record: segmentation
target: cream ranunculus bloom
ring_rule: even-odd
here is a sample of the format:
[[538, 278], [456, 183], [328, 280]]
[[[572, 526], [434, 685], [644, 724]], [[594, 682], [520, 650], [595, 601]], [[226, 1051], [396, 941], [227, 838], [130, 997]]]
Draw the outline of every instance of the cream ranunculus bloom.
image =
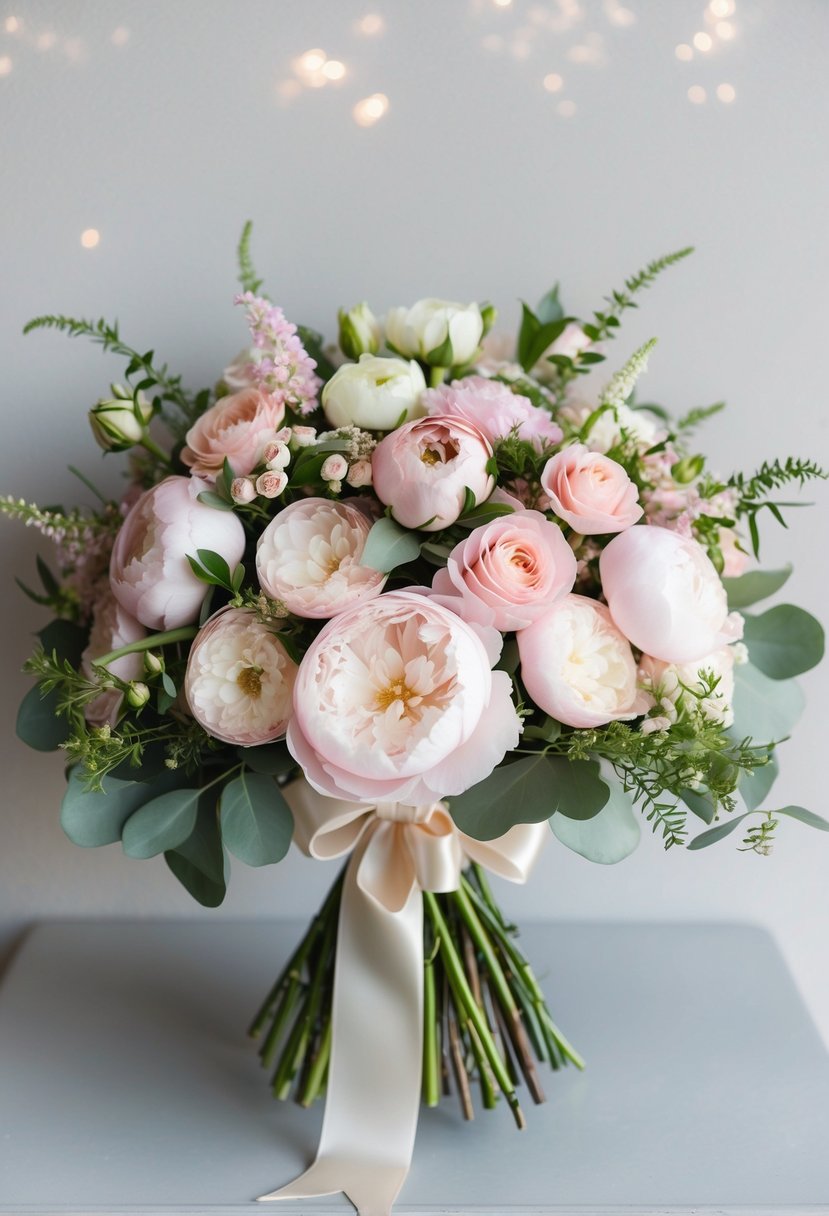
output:
[[428, 298], [419, 301], [410, 308], [400, 307], [391, 309], [384, 320], [387, 343], [400, 354], [440, 366], [461, 366], [471, 361], [478, 351], [483, 333], [483, 320], [479, 306], [475, 302], [466, 305], [438, 299]]
[[357, 363], [346, 363], [339, 368], [323, 390], [321, 400], [327, 418], [332, 427], [356, 426], [366, 430], [389, 431], [404, 421], [423, 416], [426, 411], [419, 398], [427, 386], [422, 371], [417, 363], [397, 358], [384, 358], [364, 353]]

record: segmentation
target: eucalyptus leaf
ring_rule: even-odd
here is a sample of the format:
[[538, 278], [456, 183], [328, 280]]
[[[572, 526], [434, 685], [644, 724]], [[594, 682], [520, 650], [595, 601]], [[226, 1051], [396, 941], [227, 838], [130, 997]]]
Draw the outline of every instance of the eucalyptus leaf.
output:
[[44, 650], [48, 654], [55, 653], [59, 660], [69, 662], [77, 668], [80, 664], [81, 656], [88, 639], [88, 630], [72, 622], [57, 618], [39, 631], [38, 636]]
[[762, 805], [779, 773], [779, 765], [776, 756], [773, 752], [769, 761], [766, 765], [759, 766], [751, 772], [743, 770], [739, 779], [738, 788], [745, 804], [749, 810], [754, 810]]
[[72, 843], [85, 848], [105, 846], [120, 840], [125, 823], [134, 812], [157, 795], [157, 787], [152, 783], [117, 779], [111, 776], [104, 776], [102, 783], [103, 792], [86, 790], [79, 766], [71, 770], [61, 806], [60, 819], [62, 829]]
[[198, 789], [186, 788], [166, 793], [152, 799], [141, 806], [126, 820], [122, 835], [123, 850], [128, 856], [138, 859], [146, 859], [179, 847], [192, 833], [195, 827], [198, 805], [202, 792]]
[[722, 581], [728, 595], [728, 605], [730, 610], [740, 610], [769, 597], [782, 588], [791, 575], [793, 567], [789, 564], [783, 568], [771, 571], [753, 570], [735, 578], [724, 578]]
[[720, 841], [732, 833], [742, 821], [746, 819], [752, 812], [746, 812], [739, 815], [734, 816], [697, 836], [686, 845], [689, 850], [698, 850]]
[[234, 856], [251, 866], [262, 866], [280, 861], [288, 850], [293, 832], [293, 817], [290, 809], [273, 778], [262, 774], [244, 772], [226, 785], [222, 792], [220, 807], [220, 820], [222, 839]]
[[734, 725], [728, 733], [737, 740], [749, 735], [756, 743], [765, 744], [786, 739], [803, 711], [805, 700], [799, 685], [793, 680], [771, 680], [751, 663], [736, 665], [734, 669], [735, 692], [734, 697]]
[[67, 719], [58, 715], [57, 708], [59, 698], [56, 690], [42, 695], [40, 685], [34, 685], [25, 696], [19, 707], [16, 722], [16, 732], [18, 737], [30, 747], [38, 751], [47, 752], [56, 750], [69, 738], [70, 730]]
[[273, 776], [287, 774], [297, 767], [297, 762], [291, 755], [283, 741], [255, 747], [243, 747], [237, 748], [237, 755], [251, 772]]
[[712, 801], [709, 794], [686, 789], [682, 793], [682, 801], [690, 811], [707, 824], [711, 824], [715, 817], [717, 808]]
[[417, 533], [403, 527], [385, 515], [374, 523], [368, 535], [359, 564], [387, 573], [399, 566], [416, 559], [420, 552], [420, 538]]
[[559, 298], [559, 286], [557, 282], [554, 287], [547, 292], [536, 307], [535, 315], [542, 324], [560, 320], [565, 314]]
[[197, 496], [197, 501], [214, 509], [225, 511], [233, 511], [234, 507], [232, 502], [225, 500], [216, 493], [212, 491], [202, 491]]
[[218, 907], [223, 901], [226, 893], [228, 872], [227, 859], [222, 844], [212, 798], [209, 794], [201, 799], [194, 831], [177, 849], [164, 852], [165, 860], [170, 870], [192, 897], [205, 907]]
[[823, 657], [825, 645], [824, 632], [819, 622], [806, 611], [794, 605], [781, 604], [758, 616], [745, 615], [744, 640], [752, 663], [766, 675], [775, 680], [787, 679], [799, 675], [817, 665]]
[[599, 813], [609, 800], [610, 792], [608, 784], [600, 775], [600, 767], [597, 761], [570, 760], [562, 756], [547, 756], [553, 784], [554, 810], [566, 817], [580, 821], [590, 819]]
[[790, 805], [770, 812], [773, 816], [782, 815], [795, 819], [803, 823], [808, 826], [824, 831], [829, 831], [829, 822], [821, 816], [802, 807], [794, 805]]
[[567, 817], [558, 812], [550, 818], [551, 830], [563, 844], [591, 862], [607, 865], [616, 864], [632, 854], [638, 846], [641, 836], [640, 820], [632, 801], [608, 766], [601, 765], [601, 775], [610, 790], [608, 800], [596, 815], [588, 819], [578, 820]]

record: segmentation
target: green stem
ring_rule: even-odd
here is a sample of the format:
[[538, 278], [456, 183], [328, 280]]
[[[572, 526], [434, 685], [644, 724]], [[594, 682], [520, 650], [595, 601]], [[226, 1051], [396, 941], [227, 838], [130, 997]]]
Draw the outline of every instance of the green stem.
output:
[[309, 1070], [307, 1081], [302, 1093], [300, 1104], [305, 1107], [311, 1106], [321, 1091], [327, 1072], [331, 1048], [333, 1019], [329, 1014], [321, 1038], [318, 1050]]
[[439, 387], [445, 380], [449, 369], [442, 367], [436, 367], [432, 366], [429, 372], [429, 381], [430, 387]]
[[195, 637], [198, 632], [197, 626], [187, 626], [152, 635], [110, 652], [91, 661], [93, 666], [106, 666], [111, 662], [125, 655], [146, 651], [157, 647], [189, 640]]
[[[440, 1083], [438, 1061], [439, 1052], [438, 1041], [438, 1023], [436, 1013], [435, 952], [424, 961], [423, 1059], [422, 1069], [423, 1087], [423, 1102], [430, 1107], [437, 1106], [440, 1098]], [[437, 950], [441, 946], [438, 939]]]
[[154, 456], [167, 468], [173, 468], [172, 462], [168, 455], [152, 440], [146, 432], [145, 433], [139, 443], [143, 447]]
[[497, 956], [466, 891], [463, 886], [451, 894], [475, 944], [482, 956], [488, 970], [491, 982], [499, 1001], [506, 1011], [513, 1015], [517, 1014], [517, 1005]]

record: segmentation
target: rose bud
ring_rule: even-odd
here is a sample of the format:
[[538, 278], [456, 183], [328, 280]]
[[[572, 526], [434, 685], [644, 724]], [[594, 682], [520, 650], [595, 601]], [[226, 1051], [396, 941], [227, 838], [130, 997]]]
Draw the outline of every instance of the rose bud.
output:
[[421, 300], [410, 308], [400, 307], [391, 309], [384, 320], [387, 344], [400, 355], [418, 359], [432, 366], [460, 366], [471, 361], [477, 353], [483, 333], [484, 323], [479, 306], [475, 303], [466, 305], [430, 298]]
[[125, 699], [130, 707], [134, 709], [139, 709], [146, 705], [150, 698], [150, 690], [146, 684], [142, 682], [132, 682], [129, 685], [125, 695]]
[[231, 482], [230, 491], [231, 497], [235, 503], [242, 505], [248, 504], [255, 498], [257, 493], [253, 479], [249, 477], [238, 477]]
[[116, 452], [128, 450], [142, 441], [153, 412], [152, 404], [139, 391], [135, 403], [131, 394], [123, 386], [112, 384], [112, 398], [99, 400], [89, 412], [89, 421], [96, 441], [103, 450]]
[[290, 464], [291, 456], [290, 450], [286, 442], [280, 440], [276, 440], [267, 444], [263, 451], [263, 459], [269, 469], [274, 471], [284, 469]]
[[348, 359], [356, 361], [363, 354], [377, 354], [382, 337], [380, 324], [367, 303], [363, 302], [348, 311], [341, 309], [338, 314], [339, 328], [338, 343], [341, 351]]
[[395, 358], [385, 358], [364, 354], [357, 363], [348, 363], [341, 366], [323, 389], [321, 400], [327, 419], [333, 427], [356, 426], [363, 429], [389, 431], [403, 421], [422, 416], [426, 411], [420, 403], [420, 396], [427, 386], [419, 364]]
[[372, 484], [372, 470], [371, 461], [367, 459], [358, 459], [349, 469], [346, 478], [347, 483], [354, 488], [361, 488]]
[[288, 483], [288, 478], [283, 470], [269, 471], [262, 474], [256, 479], [255, 486], [256, 493], [266, 498], [271, 499], [278, 497], [284, 490]]
[[345, 457], [340, 453], [334, 453], [327, 457], [322, 466], [320, 474], [322, 480], [328, 482], [340, 482], [346, 474], [348, 470], [348, 463]]

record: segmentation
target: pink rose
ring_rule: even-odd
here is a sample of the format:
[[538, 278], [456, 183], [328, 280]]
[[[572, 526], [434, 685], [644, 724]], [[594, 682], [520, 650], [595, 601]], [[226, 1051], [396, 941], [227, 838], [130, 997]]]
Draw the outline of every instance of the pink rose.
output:
[[538, 512], [519, 510], [475, 529], [451, 551], [445, 568], [438, 571], [433, 580], [432, 589], [443, 597], [459, 597], [457, 611], [465, 620], [491, 625], [503, 632], [522, 629], [548, 610], [553, 602], [571, 590], [576, 576], [576, 557], [557, 526]]
[[189, 624], [196, 619], [207, 588], [192, 572], [186, 554], [194, 555], [199, 547], [220, 553], [233, 571], [244, 554], [245, 536], [242, 524], [234, 513], [217, 510], [199, 502], [196, 496], [208, 487], [195, 477], [171, 476], [141, 495], [126, 517], [115, 540], [110, 565], [110, 577], [113, 593], [122, 606], [148, 628], [166, 630]]
[[360, 601], [379, 595], [386, 581], [386, 575], [360, 563], [372, 522], [368, 514], [360, 508], [361, 500], [353, 499], [348, 502], [333, 502], [324, 498], [308, 497], [291, 504], [278, 513], [261, 535], [257, 545], [256, 565], [260, 585], [269, 596], [282, 602], [289, 611], [299, 616], [318, 619], [332, 617]]
[[541, 484], [550, 501], [552, 510], [578, 533], [588, 535], [620, 532], [634, 524], [644, 514], [638, 500], [637, 488], [621, 465], [604, 455], [590, 451], [584, 444], [572, 444], [556, 454], [545, 464], [541, 478]]
[[668, 662], [685, 663], [707, 655], [742, 635], [742, 621], [738, 614], [729, 615], [726, 594], [715, 568], [702, 547], [694, 540], [657, 526], [637, 525], [615, 537], [603, 551], [600, 560], [600, 574], [603, 591], [615, 623], [632, 643], [645, 653]]
[[458, 616], [432, 600], [411, 592], [392, 592], [342, 613], [323, 628], [301, 662], [294, 693], [294, 714], [288, 728], [287, 743], [311, 785], [323, 794], [368, 803], [399, 801], [418, 806], [461, 792], [487, 777], [508, 751], [516, 747], [522, 726], [512, 701], [510, 677], [493, 670], [478, 634]]
[[[89, 679], [93, 677], [93, 661], [112, 651], [141, 640], [147, 635], [144, 627], [121, 606], [107, 586], [94, 603], [92, 621], [88, 644], [81, 657], [81, 673]], [[84, 708], [84, 718], [91, 726], [116, 725], [124, 695], [118, 688], [105, 690]], [[133, 653], [112, 661], [106, 670], [121, 680], [129, 682], [139, 679], [143, 671], [143, 653]]]
[[246, 388], [220, 400], [203, 414], [187, 432], [186, 445], [181, 453], [181, 459], [195, 475], [214, 479], [222, 469], [225, 458], [229, 460], [234, 472], [240, 476], [247, 475], [262, 462], [264, 449], [282, 423], [285, 412], [284, 403], [256, 388]]
[[461, 418], [434, 416], [414, 420], [393, 431], [378, 444], [372, 455], [372, 473], [374, 490], [381, 502], [391, 507], [394, 519], [404, 527], [436, 532], [455, 522], [463, 511], [467, 487], [471, 491], [477, 504], [487, 499], [494, 489], [495, 482], [488, 466], [494, 454], [490, 443], [477, 427]]
[[477, 426], [492, 443], [513, 434], [522, 439], [533, 442], [539, 449], [556, 444], [563, 438], [562, 429], [555, 423], [547, 410], [535, 405], [525, 396], [515, 393], [504, 383], [481, 376], [470, 376], [422, 393], [421, 400], [430, 414], [464, 419]]
[[284, 735], [291, 712], [293, 690], [297, 669], [276, 632], [260, 621], [253, 611], [232, 608], [219, 611], [199, 631], [190, 650], [184, 684], [186, 700], [194, 717], [211, 736], [232, 745], [248, 747], [268, 743]]
[[578, 728], [592, 728], [616, 720], [629, 720], [645, 712], [649, 703], [637, 687], [637, 669], [629, 643], [614, 624], [606, 607], [590, 598], [573, 594], [563, 598], [531, 625], [517, 634], [523, 684], [538, 707], [561, 723]]

